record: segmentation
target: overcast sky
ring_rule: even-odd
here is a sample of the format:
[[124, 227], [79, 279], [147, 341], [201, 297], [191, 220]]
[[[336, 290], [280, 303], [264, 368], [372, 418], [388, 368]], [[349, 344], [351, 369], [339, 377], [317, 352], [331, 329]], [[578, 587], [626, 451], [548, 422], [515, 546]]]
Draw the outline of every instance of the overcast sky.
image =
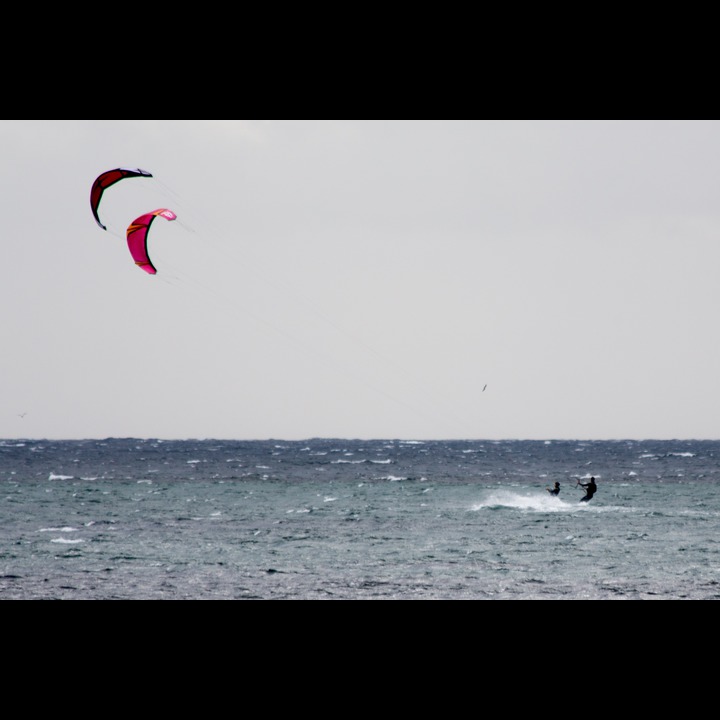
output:
[[[313, 437], [431, 439], [635, 439], [720, 438], [720, 121], [246, 120], [1, 120], [0, 125], [2, 226], [0, 394], [0, 438], [152, 438], [305, 439]], [[125, 240], [126, 226], [139, 215], [165, 206], [178, 214], [177, 221], [155, 220], [147, 244], [159, 274], [151, 277], [134, 265]], [[105, 191], [99, 210], [108, 232], [97, 227], [90, 210], [90, 185], [101, 172], [118, 167], [142, 168], [154, 176], [124, 180]]]

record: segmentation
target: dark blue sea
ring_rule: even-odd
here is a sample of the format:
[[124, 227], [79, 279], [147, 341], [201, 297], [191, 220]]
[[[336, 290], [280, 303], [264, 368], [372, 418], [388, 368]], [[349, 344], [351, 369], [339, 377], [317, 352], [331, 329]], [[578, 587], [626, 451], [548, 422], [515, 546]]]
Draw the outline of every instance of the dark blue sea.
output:
[[[106, 439], [78, 441], [0, 440], [0, 599], [195, 600], [413, 600], [667, 600], [720, 598], [720, 441], [430, 441], [313, 439], [304, 441], [251, 441]], [[599, 490], [589, 503], [578, 502], [583, 494], [577, 484], [595, 476]], [[559, 480], [561, 493], [554, 498], [545, 489]]]

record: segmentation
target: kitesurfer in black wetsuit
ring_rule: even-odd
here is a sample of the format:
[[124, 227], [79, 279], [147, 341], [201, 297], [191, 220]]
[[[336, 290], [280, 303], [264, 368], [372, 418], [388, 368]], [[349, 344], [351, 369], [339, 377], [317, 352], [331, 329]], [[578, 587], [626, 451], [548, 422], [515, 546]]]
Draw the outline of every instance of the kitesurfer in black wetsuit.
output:
[[580, 502], [586, 502], [592, 499], [593, 496], [597, 490], [597, 486], [595, 482], [595, 478], [591, 477], [590, 481], [587, 483], [580, 483], [578, 480], [578, 484], [585, 489], [586, 495], [580, 499]]
[[551, 495], [555, 495], [555, 496], [559, 495], [560, 489], [560, 483], [556, 481], [553, 488], [551, 488], [547, 487], [546, 489]]

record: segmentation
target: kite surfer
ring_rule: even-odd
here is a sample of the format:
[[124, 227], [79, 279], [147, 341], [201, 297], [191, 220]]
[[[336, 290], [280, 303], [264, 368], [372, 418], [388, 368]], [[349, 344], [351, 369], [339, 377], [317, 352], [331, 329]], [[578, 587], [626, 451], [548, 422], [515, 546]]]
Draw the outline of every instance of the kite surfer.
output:
[[591, 477], [590, 481], [586, 483], [577, 482], [577, 486], [578, 485], [585, 489], [586, 494], [580, 500], [580, 502], [586, 502], [592, 499], [593, 496], [597, 490], [597, 486], [594, 477]]
[[553, 488], [547, 487], [546, 488], [546, 489], [550, 494], [555, 496], [559, 495], [560, 489], [560, 482], [556, 481]]

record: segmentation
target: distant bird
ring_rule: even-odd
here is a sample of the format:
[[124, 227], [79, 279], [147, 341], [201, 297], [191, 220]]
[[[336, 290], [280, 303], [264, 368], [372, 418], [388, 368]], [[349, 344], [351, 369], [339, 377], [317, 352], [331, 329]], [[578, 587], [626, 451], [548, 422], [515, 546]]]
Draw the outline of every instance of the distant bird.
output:
[[22, 413], [18, 414], [18, 415], [20, 418], [24, 418], [27, 413], [26, 412]]
[[485, 391], [487, 387], [487, 383], [483, 388], [482, 392], [486, 392]]

